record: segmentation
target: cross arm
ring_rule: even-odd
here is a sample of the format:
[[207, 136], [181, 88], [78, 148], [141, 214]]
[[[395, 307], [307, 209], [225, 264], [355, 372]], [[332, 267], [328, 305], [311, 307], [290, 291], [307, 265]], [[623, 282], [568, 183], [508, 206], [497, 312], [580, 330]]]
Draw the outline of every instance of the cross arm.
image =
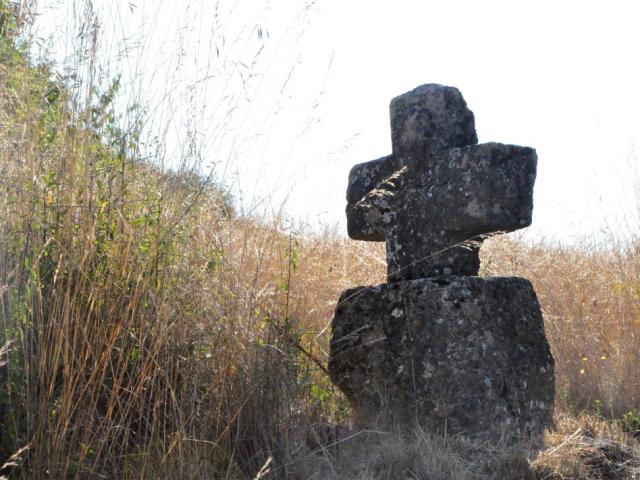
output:
[[363, 215], [362, 209], [355, 207], [368, 193], [378, 187], [399, 168], [392, 154], [378, 159], [358, 164], [353, 167], [349, 174], [347, 193], [347, 205], [346, 209], [348, 233], [350, 237], [357, 240], [380, 241], [385, 241], [384, 232], [372, 224], [368, 219], [367, 215]]
[[[459, 148], [454, 148], [423, 165], [421, 170], [408, 175], [407, 192], [407, 214], [411, 213], [411, 206], [423, 205], [416, 213], [424, 216], [423, 231], [450, 232], [451, 240], [458, 240], [489, 233], [513, 231], [530, 225], [532, 220], [533, 198], [533, 187], [536, 175], [537, 155], [533, 148], [497, 143], [487, 143]], [[412, 227], [417, 228], [416, 222], [408, 220]]]

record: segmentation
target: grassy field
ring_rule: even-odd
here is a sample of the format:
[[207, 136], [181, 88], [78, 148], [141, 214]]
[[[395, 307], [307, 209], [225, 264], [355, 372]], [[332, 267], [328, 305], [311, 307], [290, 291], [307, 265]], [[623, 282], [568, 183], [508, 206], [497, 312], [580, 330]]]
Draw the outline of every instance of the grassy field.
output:
[[[484, 445], [465, 438], [434, 438], [424, 431], [405, 439], [389, 433], [350, 431], [348, 405], [328, 380], [326, 369], [331, 316], [342, 289], [385, 281], [384, 246], [351, 241], [332, 232], [291, 232], [278, 217], [239, 216], [227, 192], [184, 162], [176, 172], [160, 168], [158, 159], [143, 158], [139, 135], [144, 113], [118, 112], [116, 81], [105, 88], [91, 81], [90, 68], [81, 89], [72, 89], [46, 65], [32, 61], [24, 34], [30, 22], [27, 12], [0, 0], [0, 379], [0, 474], [20, 478], [271, 478], [613, 479], [638, 478], [640, 409], [637, 367], [640, 356], [640, 242], [583, 243], [571, 246], [499, 236], [485, 243], [482, 253], [483, 275], [519, 275], [532, 280], [542, 305], [557, 372], [557, 429], [549, 432], [544, 445]], [[79, 48], [91, 51], [92, 33], [85, 34]]]

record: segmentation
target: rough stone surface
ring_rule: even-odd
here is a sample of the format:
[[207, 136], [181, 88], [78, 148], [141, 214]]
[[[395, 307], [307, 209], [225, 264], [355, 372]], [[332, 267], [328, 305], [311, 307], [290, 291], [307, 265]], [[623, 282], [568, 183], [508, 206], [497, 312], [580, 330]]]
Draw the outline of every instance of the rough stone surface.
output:
[[531, 224], [533, 184], [535, 180], [537, 156], [532, 148], [492, 143], [477, 145], [473, 115], [458, 90], [452, 87], [428, 84], [396, 98], [390, 103], [393, 155], [357, 165], [350, 171], [347, 195], [348, 234], [356, 240], [387, 241], [388, 281], [405, 280], [453, 274], [476, 275], [479, 267], [478, 248], [485, 234], [517, 230]]
[[417, 162], [421, 163], [426, 157], [452, 148], [478, 144], [475, 128], [474, 114], [467, 108], [466, 103], [458, 89], [436, 84], [426, 84], [393, 99], [390, 104], [390, 111], [393, 155], [402, 166]]
[[535, 435], [552, 422], [554, 395], [554, 362], [545, 337], [542, 315], [531, 284], [525, 279], [509, 277], [480, 278], [451, 276], [446, 279], [422, 279], [347, 290], [342, 295], [334, 317], [329, 368], [333, 382], [345, 393], [353, 408], [358, 423], [368, 425], [420, 425], [432, 431], [478, 435], [498, 438], [502, 435]]

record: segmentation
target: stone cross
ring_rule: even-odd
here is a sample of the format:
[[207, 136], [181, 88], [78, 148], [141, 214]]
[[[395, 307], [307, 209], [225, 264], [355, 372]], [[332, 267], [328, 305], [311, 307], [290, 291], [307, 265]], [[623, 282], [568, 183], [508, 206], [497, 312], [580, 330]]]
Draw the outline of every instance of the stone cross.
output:
[[478, 252], [483, 236], [498, 232], [515, 230], [531, 224], [533, 183], [535, 179], [537, 156], [532, 148], [492, 143], [478, 145], [473, 116], [458, 89], [428, 84], [391, 100], [392, 155], [355, 166], [349, 175], [347, 215], [349, 236], [357, 240], [386, 241], [389, 282], [373, 286], [361, 286], [345, 291], [340, 298], [333, 319], [328, 368], [331, 380], [342, 390], [351, 405], [355, 424], [367, 427], [412, 429], [417, 425], [429, 432], [470, 435], [502, 442], [508, 439], [542, 435], [553, 419], [555, 387], [553, 357], [545, 336], [543, 316], [533, 288], [526, 279], [514, 277], [480, 277]]
[[392, 141], [392, 155], [354, 166], [350, 172], [347, 194], [347, 216], [349, 237], [357, 240], [386, 241], [389, 282], [447, 275], [477, 275], [479, 267], [479, 245], [487, 234], [512, 231], [530, 225], [533, 205], [532, 194], [536, 171], [537, 155], [533, 148], [495, 143], [478, 144], [473, 115], [458, 89], [434, 84], [426, 84], [393, 99], [390, 106]]

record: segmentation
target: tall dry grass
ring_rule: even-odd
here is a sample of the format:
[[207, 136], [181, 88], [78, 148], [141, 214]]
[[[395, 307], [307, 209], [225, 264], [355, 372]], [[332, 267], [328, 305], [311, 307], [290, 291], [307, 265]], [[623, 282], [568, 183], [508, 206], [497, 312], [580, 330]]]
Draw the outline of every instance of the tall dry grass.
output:
[[[0, 205], [0, 460], [17, 453], [9, 469], [21, 478], [252, 478], [268, 469], [283, 479], [298, 472], [310, 438], [327, 422], [347, 422], [348, 408], [325, 374], [331, 316], [340, 292], [348, 287], [385, 281], [384, 247], [350, 241], [333, 232], [299, 232], [276, 216], [257, 218], [235, 214], [225, 189], [197, 174], [197, 166], [182, 157], [177, 172], [160, 168], [167, 158], [148, 158], [140, 139], [145, 109], [118, 112], [117, 82], [100, 83], [90, 61], [95, 55], [97, 31], [88, 27], [78, 38], [78, 50], [90, 60], [79, 67], [81, 89], [56, 76], [48, 65], [34, 65], [25, 42], [31, 16], [27, 4], [12, 6], [0, 0], [3, 19], [0, 76]], [[483, 249], [485, 274], [519, 275], [532, 279], [539, 296], [557, 365], [559, 399], [564, 409], [594, 408], [615, 417], [638, 408], [635, 368], [638, 358], [638, 254], [633, 249], [532, 245], [512, 239], [495, 239]]]
[[197, 173], [196, 159], [179, 158], [177, 171], [168, 172], [159, 167], [169, 159], [145, 157], [141, 143], [142, 110], [118, 111], [118, 81], [99, 83], [97, 35], [90, 2], [79, 13], [88, 18], [78, 37], [76, 72], [70, 78], [60, 79], [47, 64], [34, 65], [29, 52], [28, 33], [32, 13], [27, 5], [0, 4], [3, 16], [1, 73], [5, 81], [0, 89], [0, 219], [0, 272], [3, 358], [1, 411], [3, 459], [18, 451], [25, 462], [20, 474], [33, 478], [121, 476], [134, 478], [252, 476], [270, 459], [286, 473], [289, 455], [304, 442], [306, 428], [318, 421], [345, 413], [325, 375], [327, 325], [334, 297], [351, 282], [364, 282], [378, 266], [349, 271], [342, 240], [330, 235], [303, 239], [282, 226], [282, 220], [235, 217], [225, 191]]

